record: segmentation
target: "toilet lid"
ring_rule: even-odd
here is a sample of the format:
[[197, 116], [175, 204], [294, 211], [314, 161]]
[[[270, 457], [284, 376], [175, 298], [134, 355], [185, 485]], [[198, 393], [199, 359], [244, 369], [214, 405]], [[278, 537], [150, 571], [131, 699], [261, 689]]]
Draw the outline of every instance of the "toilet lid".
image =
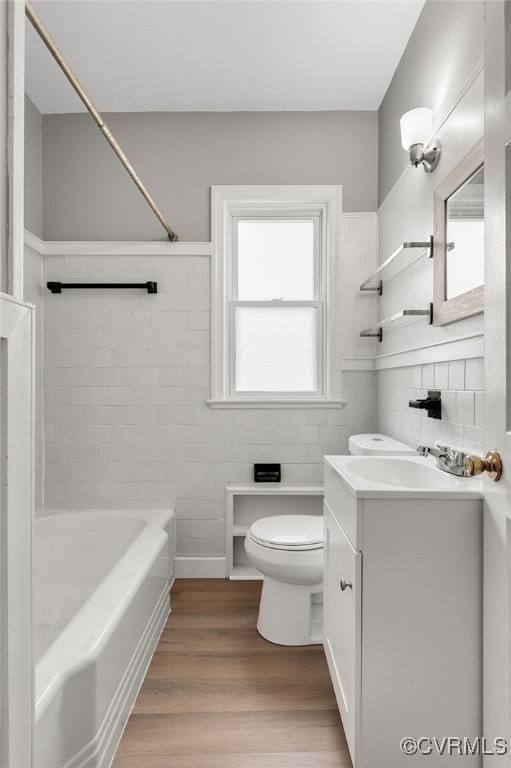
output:
[[260, 519], [252, 524], [249, 533], [250, 538], [257, 543], [271, 548], [293, 550], [315, 549], [323, 547], [323, 516], [307, 515], [280, 515]]

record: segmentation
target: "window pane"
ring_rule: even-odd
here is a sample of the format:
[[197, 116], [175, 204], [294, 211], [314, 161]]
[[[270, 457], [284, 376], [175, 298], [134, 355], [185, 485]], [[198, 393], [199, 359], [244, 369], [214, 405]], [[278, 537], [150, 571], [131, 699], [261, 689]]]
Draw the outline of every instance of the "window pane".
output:
[[235, 388], [237, 392], [248, 391], [273, 392], [287, 391], [294, 392], [308, 392], [317, 390], [316, 372], [317, 348], [317, 312], [315, 307], [236, 307], [235, 314], [236, 354]]
[[238, 300], [300, 299], [307, 300], [314, 299], [314, 221], [299, 220], [277, 221], [238, 221]]

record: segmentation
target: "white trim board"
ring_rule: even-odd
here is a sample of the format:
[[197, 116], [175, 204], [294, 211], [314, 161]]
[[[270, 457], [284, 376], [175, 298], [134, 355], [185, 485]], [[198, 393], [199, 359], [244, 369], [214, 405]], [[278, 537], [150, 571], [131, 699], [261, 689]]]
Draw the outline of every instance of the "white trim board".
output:
[[76, 256], [81, 257], [98, 256], [212, 256], [212, 244], [208, 242], [133, 241], [46, 241], [26, 230], [24, 234], [24, 244], [43, 256]]
[[374, 371], [375, 367], [374, 361], [374, 357], [354, 358], [356, 357], [344, 357], [341, 361], [341, 371]]
[[506, 131], [505, 136], [506, 146], [511, 146], [511, 89], [506, 96]]
[[175, 557], [175, 578], [225, 578], [226, 568], [226, 557]]
[[377, 219], [377, 215], [378, 217], [377, 211], [365, 211], [357, 212], [343, 211], [340, 218], [362, 218], [373, 217]]
[[0, 294], [0, 338], [2, 342], [2, 391], [1, 406], [2, 458], [0, 471], [2, 478], [0, 513], [0, 580], [5, 598], [0, 611], [2, 624], [5, 628], [2, 638], [1, 656], [2, 668], [2, 685], [0, 691], [0, 713], [3, 741], [3, 756], [7, 766], [32, 766], [31, 758], [33, 727], [33, 678], [31, 626], [32, 606], [32, 577], [31, 568], [34, 504], [34, 348], [35, 314], [33, 308], [10, 295]]
[[35, 309], [35, 305], [12, 295], [0, 292], [0, 300], [8, 302], [16, 305], [22, 308], [32, 309], [31, 310]]
[[40, 238], [31, 232], [25, 229], [24, 232], [24, 246], [31, 248], [31, 249], [42, 256], [45, 252], [45, 242]]
[[374, 361], [376, 370], [410, 366], [449, 361], [484, 357], [484, 333], [480, 332], [456, 339], [429, 345], [422, 348], [417, 348], [376, 356]]
[[23, 227], [24, 215], [24, 119], [25, 45], [25, 4], [20, 0], [11, 0], [6, 4], [7, 22], [7, 49], [8, 53], [7, 72], [7, 187], [8, 200], [7, 221], [8, 232], [7, 247], [7, 275], [2, 276], [2, 287], [8, 293], [23, 299], [24, 291]]
[[212, 408], [226, 409], [247, 408], [266, 408], [270, 409], [275, 408], [281, 409], [296, 408], [304, 408], [308, 409], [323, 408], [342, 408], [347, 405], [347, 401], [341, 398], [337, 399], [300, 399], [296, 398], [292, 399], [278, 399], [272, 400], [264, 398], [257, 398], [251, 399], [248, 398], [244, 399], [232, 399], [228, 400], [220, 399], [209, 399], [205, 402]]

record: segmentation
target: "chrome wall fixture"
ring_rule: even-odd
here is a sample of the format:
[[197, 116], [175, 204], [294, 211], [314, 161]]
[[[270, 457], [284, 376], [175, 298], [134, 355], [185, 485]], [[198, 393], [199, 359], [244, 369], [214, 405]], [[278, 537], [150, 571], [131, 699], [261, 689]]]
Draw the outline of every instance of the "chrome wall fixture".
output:
[[420, 107], [406, 112], [401, 118], [400, 122], [402, 146], [410, 154], [410, 164], [416, 167], [422, 164], [425, 172], [430, 173], [434, 171], [438, 164], [441, 152], [441, 144], [437, 138], [430, 138], [433, 126], [433, 112], [428, 108]]

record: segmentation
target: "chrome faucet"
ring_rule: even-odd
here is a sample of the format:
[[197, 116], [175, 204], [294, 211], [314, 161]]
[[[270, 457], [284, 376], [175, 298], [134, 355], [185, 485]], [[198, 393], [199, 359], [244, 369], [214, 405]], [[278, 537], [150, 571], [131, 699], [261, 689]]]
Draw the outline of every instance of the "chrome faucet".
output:
[[464, 467], [464, 460], [468, 454], [460, 450], [447, 446], [437, 444], [437, 447], [424, 445], [420, 445], [416, 448], [419, 455], [426, 457], [430, 455], [437, 459], [437, 468], [448, 473], [458, 476], [466, 476], [466, 471]]

